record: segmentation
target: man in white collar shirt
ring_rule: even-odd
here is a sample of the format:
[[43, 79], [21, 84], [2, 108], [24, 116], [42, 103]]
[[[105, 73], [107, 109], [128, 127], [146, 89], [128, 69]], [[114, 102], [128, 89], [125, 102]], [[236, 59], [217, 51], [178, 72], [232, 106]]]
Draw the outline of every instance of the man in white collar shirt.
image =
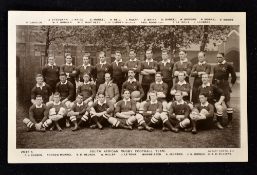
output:
[[146, 124], [142, 115], [136, 114], [136, 103], [134, 100], [130, 99], [130, 91], [125, 89], [123, 95], [123, 99], [118, 102], [117, 103], [115, 109], [115, 116], [118, 118], [126, 119], [126, 125], [132, 128], [133, 125], [138, 124], [138, 127], [144, 127], [142, 128], [148, 131], [152, 131], [153, 129]]
[[117, 84], [113, 83], [111, 78], [111, 74], [109, 73], [105, 73], [105, 81], [102, 85], [101, 83], [97, 92], [97, 95], [101, 93], [104, 93], [105, 95], [106, 100], [109, 102], [109, 101], [113, 104], [114, 104], [118, 101], [120, 94], [119, 95], [119, 90]]
[[96, 86], [95, 84], [90, 82], [90, 74], [89, 74], [85, 72], [83, 78], [84, 82], [79, 86], [78, 85], [77, 94], [82, 94], [84, 103], [88, 105], [88, 106], [92, 105], [94, 99], [96, 95]]
[[41, 74], [37, 74], [36, 77], [36, 82], [37, 82], [35, 86], [32, 88], [31, 93], [31, 100], [32, 104], [35, 104], [36, 100], [36, 96], [39, 95], [41, 95], [43, 99], [43, 103], [46, 104], [47, 104], [47, 102], [51, 101], [51, 97], [52, 93], [51, 87], [43, 81], [43, 76]]
[[191, 121], [192, 127], [192, 133], [195, 134], [196, 134], [198, 129], [210, 129], [213, 123], [214, 112], [214, 108], [212, 104], [208, 103], [207, 99], [208, 95], [203, 93], [202, 93], [200, 94], [199, 95], [199, 99], [200, 103], [196, 104], [192, 110], [192, 111], [190, 114]]
[[62, 129], [59, 124], [59, 120], [63, 119], [66, 116], [67, 112], [66, 107], [62, 102], [61, 104], [60, 98], [61, 100], [60, 95], [60, 93], [59, 92], [55, 92], [53, 95], [53, 103], [50, 104], [48, 108], [48, 112], [49, 118], [50, 119], [54, 122], [54, 125], [49, 129], [52, 130], [56, 127], [59, 130], [57, 131], [62, 131]]
[[44, 66], [42, 70], [42, 74], [44, 78], [45, 83], [49, 85], [51, 88], [53, 93], [54, 91], [55, 93], [56, 84], [58, 83], [59, 79], [59, 77], [60, 67], [56, 65], [54, 56], [50, 55], [48, 58], [48, 63]]
[[132, 69], [133, 69], [135, 73], [135, 77], [138, 82], [139, 80], [139, 74], [141, 70], [141, 61], [136, 58], [136, 53], [134, 49], [130, 49], [129, 53], [129, 57], [130, 59], [126, 62], [124, 67], [126, 71], [127, 74], [129, 70]]
[[192, 101], [193, 103], [197, 103], [198, 99], [197, 91], [199, 87], [202, 83], [202, 77], [201, 79], [202, 74], [206, 74], [204, 73], [210, 74], [211, 70], [211, 66], [207, 63], [206, 62], [205, 53], [203, 52], [199, 52], [198, 55], [198, 63], [194, 65], [191, 72], [191, 76], [194, 77], [194, 80], [192, 92]]
[[97, 76], [96, 81], [96, 89], [98, 89], [100, 85], [101, 84], [105, 82], [105, 73], [109, 73], [113, 72], [111, 70], [111, 66], [110, 64], [106, 62], [105, 52], [102, 52], [102, 50], [99, 54], [99, 62], [100, 63], [96, 64], [96, 78]]
[[[60, 73], [60, 82], [57, 83], [56, 88], [56, 92], [60, 93], [60, 97], [61, 103], [65, 105], [68, 110], [70, 110], [70, 108], [72, 104], [72, 99], [74, 91], [74, 87], [72, 83], [68, 81], [65, 73]], [[66, 127], [68, 127], [70, 126], [68, 118], [66, 120]]]
[[168, 86], [164, 81], [163, 83], [162, 78], [163, 76], [161, 72], [156, 72], [155, 77], [155, 82], [151, 83], [150, 87], [149, 92], [151, 92], [155, 91], [157, 94], [158, 101], [160, 101], [161, 102], [163, 106], [163, 110], [164, 112], [168, 112], [167, 106], [167, 102], [166, 98], [168, 93]]
[[181, 50], [179, 53], [179, 56], [180, 60], [175, 63], [173, 69], [173, 74], [175, 77], [175, 83], [178, 82], [178, 76], [179, 72], [183, 71], [184, 72], [186, 77], [185, 79], [189, 84], [189, 78], [191, 71], [192, 67], [192, 63], [187, 59], [187, 54], [185, 50]]
[[125, 73], [124, 62], [122, 60], [121, 56], [121, 52], [117, 50], [115, 52], [115, 61], [111, 63], [112, 72], [113, 82], [113, 83], [117, 84], [118, 88], [119, 88], [119, 92], [121, 92], [123, 82], [125, 81]]
[[78, 79], [79, 81], [83, 83], [84, 81], [83, 77], [85, 73], [86, 73], [91, 76], [91, 81], [94, 81], [95, 77], [96, 79], [95, 71], [95, 67], [90, 64], [90, 60], [89, 53], [88, 53], [84, 55], [82, 60], [83, 62], [84, 63], [76, 68]]
[[150, 85], [151, 83], [155, 81], [155, 74], [158, 68], [158, 66], [157, 62], [152, 59], [153, 55], [152, 50], [148, 49], [146, 52], [146, 60], [141, 63], [141, 74], [143, 75], [142, 80], [142, 87], [145, 93], [144, 100], [147, 98], [147, 92], [149, 91]]
[[104, 126], [107, 126], [111, 124], [112, 128], [115, 128], [132, 129], [131, 127], [126, 125], [121, 122], [116, 118], [113, 117], [114, 108], [113, 104], [107, 101], [104, 93], [99, 93], [98, 96], [98, 98], [94, 103], [90, 109], [90, 113], [92, 121], [94, 124], [89, 127], [94, 128], [98, 127], [99, 129], [103, 129]]
[[[169, 59], [168, 51], [167, 49], [163, 49], [162, 52], [162, 62], [161, 60], [158, 64], [158, 70], [162, 73], [163, 77], [162, 79], [164, 83], [165, 82], [168, 86], [168, 91], [169, 93], [170, 91], [173, 86], [173, 70], [174, 62]], [[167, 99], [168, 101], [171, 100], [171, 96], [168, 92], [167, 96]]]
[[47, 108], [45, 104], [43, 104], [43, 100], [41, 95], [37, 95], [35, 98], [34, 104], [30, 107], [29, 112], [29, 117], [24, 119], [23, 122], [26, 126], [27, 127], [27, 131], [42, 131], [44, 132], [48, 126], [49, 127], [52, 123], [52, 120], [48, 119], [48, 112]]
[[178, 80], [179, 80], [174, 86], [170, 93], [174, 96], [177, 91], [181, 91], [183, 96], [183, 99], [187, 101], [191, 100], [190, 99], [190, 93], [191, 87], [189, 83], [185, 81], [185, 72], [179, 72], [178, 75]]
[[60, 69], [60, 73], [62, 73], [62, 72], [66, 74], [67, 78], [68, 81], [72, 83], [74, 88], [73, 89], [73, 94], [71, 98], [73, 102], [75, 100], [76, 92], [76, 84], [75, 80], [77, 75], [77, 73], [75, 65], [72, 64], [72, 58], [70, 53], [68, 53], [67, 55], [66, 53], [65, 59], [66, 63], [61, 66]]
[[181, 129], [185, 129], [189, 127], [190, 125], [189, 115], [190, 113], [190, 108], [187, 103], [183, 100], [182, 92], [180, 91], [176, 91], [175, 96], [175, 102], [173, 102], [170, 108], [169, 115], [169, 119], [173, 126], [176, 126], [176, 128]]
[[[89, 108], [87, 104], [83, 102], [83, 95], [79, 93], [78, 94], [76, 100], [72, 106], [70, 111], [67, 114], [68, 118], [69, 116], [71, 121], [74, 125], [74, 128], [72, 128], [72, 131], [75, 131], [79, 129], [82, 122], [83, 123], [87, 123], [85, 122], [89, 121]], [[79, 122], [76, 121], [80, 120], [79, 121]]]
[[[231, 125], [233, 114], [233, 109], [230, 103], [230, 94], [232, 91], [231, 89], [232, 87], [235, 83], [237, 78], [235, 73], [234, 68], [232, 65], [227, 63], [224, 56], [224, 53], [218, 53], [217, 56], [218, 64], [214, 66], [213, 84], [215, 84], [220, 88], [223, 90], [225, 96], [225, 100], [224, 100], [227, 107], [227, 112], [228, 118], [227, 127], [231, 127], [233, 125]], [[230, 84], [228, 80], [230, 76], [230, 74], [231, 76], [231, 82]]]
[[[165, 131], [169, 130], [174, 132], [178, 132], [178, 129], [173, 126], [168, 119], [168, 117], [163, 111], [162, 103], [157, 100], [157, 93], [154, 91], [149, 93], [150, 100], [145, 103], [144, 105], [144, 109], [143, 113], [144, 119], [148, 124], [149, 127], [157, 127], [159, 123], [160, 124], [161, 124], [163, 131]], [[140, 115], [139, 113], [138, 115]]]

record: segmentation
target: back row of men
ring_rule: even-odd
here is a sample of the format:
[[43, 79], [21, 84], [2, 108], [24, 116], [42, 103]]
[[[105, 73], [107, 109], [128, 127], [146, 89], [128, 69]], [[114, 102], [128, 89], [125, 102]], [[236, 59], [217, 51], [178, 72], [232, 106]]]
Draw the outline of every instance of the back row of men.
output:
[[[138, 113], [144, 113], [145, 107], [148, 102], [144, 101], [151, 92], [155, 92], [157, 99], [162, 105], [162, 111], [167, 114], [172, 107], [172, 101], [177, 93], [181, 93], [183, 99], [190, 107], [191, 112], [196, 113], [194, 106], [199, 102], [199, 95], [205, 96], [208, 102], [215, 107], [217, 118], [217, 126], [221, 129], [223, 128], [221, 120], [223, 115], [223, 109], [222, 104], [224, 101], [227, 107], [228, 122], [228, 126], [231, 124], [233, 111], [230, 105], [230, 97], [231, 87], [228, 79], [231, 73], [231, 84], [235, 84], [236, 76], [233, 67], [225, 61], [224, 53], [217, 53], [218, 64], [214, 67], [212, 85], [209, 81], [209, 75], [211, 71], [211, 66], [205, 60], [205, 52], [199, 52], [198, 56], [199, 62], [193, 66], [190, 61], [186, 58], [187, 54], [184, 50], [179, 52], [180, 61], [174, 63], [168, 59], [168, 54], [167, 50], [162, 50], [162, 61], [158, 63], [152, 59], [152, 50], [146, 50], [146, 60], [142, 62], [136, 59], [136, 55], [134, 49], [129, 52], [130, 60], [125, 63], [122, 62], [120, 51], [115, 51], [115, 61], [111, 64], [106, 63], [104, 51], [99, 53], [100, 63], [95, 66], [90, 65], [88, 56], [83, 56], [83, 65], [76, 68], [72, 63], [72, 58], [70, 54], [66, 55], [66, 63], [60, 67], [56, 65], [53, 57], [48, 57], [48, 64], [42, 69], [42, 75], [37, 75], [36, 79], [37, 83], [32, 90], [31, 100], [35, 107], [37, 95], [42, 96], [42, 100], [45, 104], [53, 99], [52, 92], [59, 92], [62, 104], [64, 104], [69, 112], [76, 102], [72, 103], [75, 99], [76, 94], [81, 94], [83, 101], [88, 107], [92, 106], [101, 93], [105, 99], [116, 107], [121, 97], [124, 99], [124, 95], [125, 91], [129, 91], [130, 98], [135, 101]], [[192, 90], [192, 104], [190, 98], [191, 87], [189, 83], [189, 76], [194, 76], [194, 82]], [[142, 83], [138, 83], [139, 74], [143, 74]], [[76, 81], [80, 82], [76, 91]], [[173, 87], [173, 77], [175, 77], [175, 84]]]

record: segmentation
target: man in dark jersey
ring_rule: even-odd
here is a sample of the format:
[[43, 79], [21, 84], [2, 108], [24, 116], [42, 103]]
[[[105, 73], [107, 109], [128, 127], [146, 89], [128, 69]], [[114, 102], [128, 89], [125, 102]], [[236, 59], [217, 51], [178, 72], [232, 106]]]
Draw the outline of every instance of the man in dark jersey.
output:
[[199, 97], [197, 96], [197, 92], [198, 88], [202, 83], [201, 75], [205, 73], [210, 74], [211, 70], [211, 66], [206, 62], [205, 53], [203, 52], [199, 52], [198, 55], [198, 63], [194, 65], [191, 72], [191, 76], [194, 77], [194, 80], [192, 92], [192, 101], [193, 103], [197, 103]]
[[[218, 63], [214, 68], [213, 73], [214, 71], [213, 80], [213, 84], [216, 84], [219, 88], [223, 90], [225, 96], [225, 100], [224, 100], [227, 107], [227, 111], [228, 119], [227, 127], [231, 127], [233, 125], [231, 125], [233, 114], [233, 108], [231, 107], [230, 100], [230, 94], [232, 91], [231, 89], [234, 84], [235, 84], [236, 80], [236, 74], [232, 65], [227, 63], [226, 61], [223, 53], [218, 53], [217, 56]], [[228, 80], [230, 75], [231, 75], [231, 85]]]
[[42, 70], [42, 74], [44, 78], [45, 83], [49, 85], [51, 88], [53, 93], [54, 91], [55, 93], [56, 84], [58, 83], [59, 79], [59, 77], [60, 67], [56, 65], [54, 56], [51, 56], [51, 54], [48, 58], [48, 64], [45, 65]]
[[202, 85], [198, 88], [198, 92], [197, 93], [199, 97], [199, 94], [207, 94], [207, 101], [214, 106], [217, 113], [216, 112], [217, 117], [217, 121], [216, 125], [219, 129], [223, 129], [222, 123], [223, 115], [223, 109], [224, 111], [222, 104], [225, 98], [224, 94], [222, 89], [219, 88], [215, 85], [209, 83], [209, 75], [207, 74], [202, 74]]

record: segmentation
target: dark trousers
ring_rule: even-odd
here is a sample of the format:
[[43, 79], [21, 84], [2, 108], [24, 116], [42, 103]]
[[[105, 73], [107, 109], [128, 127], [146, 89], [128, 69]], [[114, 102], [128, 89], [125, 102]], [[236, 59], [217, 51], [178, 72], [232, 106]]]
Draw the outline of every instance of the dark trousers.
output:
[[167, 96], [166, 97], [167, 101], [171, 101], [172, 100], [172, 96], [171, 96], [170, 92], [173, 86], [173, 79], [169, 80], [167, 79], [163, 79], [163, 82], [167, 83], [168, 87]]
[[148, 84], [142, 84], [142, 87], [144, 91], [144, 97], [142, 99], [143, 101], [147, 99], [147, 95], [150, 88], [150, 85]]
[[58, 79], [54, 80], [44, 80], [47, 82], [44, 82], [50, 86], [53, 93], [55, 93], [56, 89], [56, 84], [60, 81]]
[[67, 78], [68, 82], [69, 80], [73, 85], [73, 95], [71, 99], [71, 101], [74, 101], [76, 97], [76, 83], [74, 78]]
[[121, 92], [122, 94], [121, 90], [122, 92], [122, 84], [125, 82], [125, 78], [119, 77], [113, 77], [113, 83], [117, 84], [119, 91], [119, 92], [122, 96]]

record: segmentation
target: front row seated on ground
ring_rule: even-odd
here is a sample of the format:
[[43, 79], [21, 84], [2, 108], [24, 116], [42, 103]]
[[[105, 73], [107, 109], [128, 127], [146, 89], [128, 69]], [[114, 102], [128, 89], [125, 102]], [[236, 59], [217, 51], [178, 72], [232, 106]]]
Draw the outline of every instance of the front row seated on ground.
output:
[[130, 99], [130, 91], [125, 89], [123, 93], [123, 100], [118, 101], [115, 109], [113, 103], [107, 101], [103, 93], [98, 93], [98, 99], [90, 106], [83, 102], [83, 98], [82, 94], [78, 94], [76, 100], [71, 105], [69, 110], [60, 100], [60, 95], [57, 91], [53, 96], [53, 102], [47, 106], [43, 103], [42, 96], [38, 95], [36, 98], [35, 103], [30, 107], [29, 114], [29, 118], [25, 118], [23, 122], [27, 127], [29, 131], [35, 130], [36, 131], [44, 131], [49, 127], [51, 131], [55, 127], [60, 131], [62, 130], [58, 122], [63, 119], [70, 119], [75, 126], [71, 129], [74, 131], [80, 128], [81, 123], [89, 123], [91, 128], [97, 128], [101, 129], [105, 126], [111, 125], [114, 128], [122, 128], [131, 130], [135, 125], [140, 130], [144, 129], [148, 131], [153, 131], [155, 127], [161, 126], [163, 131], [168, 131], [177, 132], [180, 130], [191, 130], [193, 134], [197, 133], [197, 128], [210, 128], [213, 123], [214, 109], [213, 105], [207, 102], [208, 95], [202, 93], [199, 95], [200, 103], [195, 105], [191, 110], [187, 102], [183, 100], [182, 91], [176, 91], [175, 96], [175, 101], [172, 103], [168, 112], [163, 112], [163, 108], [162, 103], [157, 100], [157, 93], [154, 91], [149, 93], [150, 100], [144, 103], [144, 109], [142, 113], [139, 113], [139, 110], [136, 106], [136, 102]]

